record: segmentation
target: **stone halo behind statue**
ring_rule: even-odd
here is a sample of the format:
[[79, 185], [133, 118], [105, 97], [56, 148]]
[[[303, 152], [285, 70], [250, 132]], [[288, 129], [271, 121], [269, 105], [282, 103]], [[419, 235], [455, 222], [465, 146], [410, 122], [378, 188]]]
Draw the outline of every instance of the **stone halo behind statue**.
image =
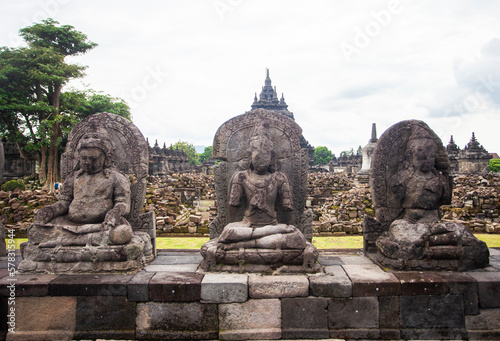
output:
[[[154, 213], [141, 214], [145, 194], [148, 156], [146, 141], [136, 126], [122, 117], [108, 113], [98, 113], [87, 118], [75, 126], [69, 135], [67, 146], [61, 161], [61, 173], [65, 179], [58, 203], [42, 208], [35, 213], [34, 223], [28, 230], [28, 242], [22, 245], [21, 250], [23, 260], [18, 268], [22, 272], [38, 272], [59, 273], [133, 271], [139, 269], [154, 258], [154, 249], [151, 240], [155, 238], [154, 223]], [[117, 169], [131, 172], [128, 177]]]
[[486, 266], [489, 261], [489, 252], [485, 243], [477, 239], [464, 225], [449, 221], [441, 221], [439, 209], [441, 205], [451, 203], [452, 181], [449, 171], [450, 166], [446, 152], [439, 137], [422, 121], [408, 120], [393, 125], [381, 136], [373, 153], [370, 180], [373, 204], [375, 208], [376, 219], [366, 216], [363, 224], [364, 252], [382, 266], [400, 270], [468, 270]]
[[310, 211], [304, 212], [307, 175], [307, 151], [300, 149], [301, 129], [293, 120], [280, 114], [262, 109], [257, 109], [229, 120], [220, 127], [214, 138], [213, 157], [222, 161], [216, 167], [215, 174], [216, 192], [219, 205], [218, 216], [210, 226], [211, 240], [202, 247], [201, 252], [204, 258], [202, 268], [215, 271], [261, 271], [283, 269], [300, 272], [317, 270], [317, 250], [310, 242], [312, 235], [312, 219]]

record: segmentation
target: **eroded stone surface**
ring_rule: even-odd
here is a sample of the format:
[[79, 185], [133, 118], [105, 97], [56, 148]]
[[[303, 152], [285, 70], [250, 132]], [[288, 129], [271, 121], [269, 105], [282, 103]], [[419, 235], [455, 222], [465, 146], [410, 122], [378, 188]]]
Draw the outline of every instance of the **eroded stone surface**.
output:
[[258, 339], [281, 339], [281, 303], [279, 299], [251, 299], [244, 303], [223, 304], [219, 306], [220, 336], [221, 339], [239, 340]]
[[249, 284], [249, 297], [258, 299], [269, 298], [296, 297], [303, 297], [308, 296], [309, 290], [309, 281], [306, 275], [291, 275], [271, 276], [253, 275], [253, 274], [249, 276], [248, 286]]
[[245, 302], [248, 297], [248, 275], [242, 274], [219, 274], [207, 273], [204, 277], [201, 284], [201, 300], [205, 302], [214, 303], [234, 303]]

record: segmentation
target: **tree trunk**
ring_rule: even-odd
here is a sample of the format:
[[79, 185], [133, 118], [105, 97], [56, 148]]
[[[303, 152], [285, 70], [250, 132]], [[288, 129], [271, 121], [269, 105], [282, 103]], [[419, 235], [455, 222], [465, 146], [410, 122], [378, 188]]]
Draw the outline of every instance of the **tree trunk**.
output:
[[[54, 189], [53, 184], [60, 181], [59, 174], [59, 153], [58, 142], [62, 136], [62, 132], [60, 127], [60, 123], [55, 119], [52, 125], [52, 130], [50, 140], [50, 144], [48, 149], [47, 162], [47, 175], [44, 187], [50, 190]], [[54, 87], [52, 102], [52, 106], [54, 107], [56, 112], [52, 115], [56, 116], [58, 115], [60, 104], [60, 97], [62, 89], [62, 85], [57, 83]]]
[[46, 146], [42, 146], [40, 152], [40, 158], [39, 177], [40, 183], [45, 183], [45, 182], [47, 178], [47, 161], [48, 149]]

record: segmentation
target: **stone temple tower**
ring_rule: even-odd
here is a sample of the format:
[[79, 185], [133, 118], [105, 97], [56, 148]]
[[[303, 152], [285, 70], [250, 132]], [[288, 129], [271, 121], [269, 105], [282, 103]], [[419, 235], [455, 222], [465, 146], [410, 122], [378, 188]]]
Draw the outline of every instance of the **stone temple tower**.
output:
[[294, 119], [293, 113], [288, 110], [288, 106], [285, 102], [283, 94], [279, 100], [276, 90], [276, 87], [271, 85], [271, 80], [269, 74], [269, 69], [266, 69], [267, 76], [266, 74], [265, 84], [262, 89], [258, 99], [256, 92], [255, 94], [254, 101], [251, 107], [253, 109], [261, 108], [272, 111], [280, 113]]
[[376, 123], [372, 123], [372, 130], [371, 137], [368, 144], [362, 149], [362, 167], [358, 174], [358, 181], [361, 183], [369, 183], [369, 178], [371, 163], [371, 157], [375, 148], [376, 144], [378, 140], [376, 130]]

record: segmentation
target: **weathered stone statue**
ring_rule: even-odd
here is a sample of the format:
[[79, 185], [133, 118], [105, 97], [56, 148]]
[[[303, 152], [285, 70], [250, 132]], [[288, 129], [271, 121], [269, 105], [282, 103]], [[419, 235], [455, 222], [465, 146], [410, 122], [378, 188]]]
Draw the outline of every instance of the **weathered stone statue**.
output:
[[464, 225], [440, 220], [439, 205], [451, 203], [452, 187], [448, 157], [440, 139], [424, 122], [413, 120], [400, 122], [388, 129], [381, 137], [373, 153], [371, 180], [372, 195], [377, 219], [366, 217], [364, 223], [364, 234], [365, 252], [374, 257], [381, 265], [400, 270], [464, 270], [487, 266], [489, 259], [489, 251], [484, 242], [478, 240]]
[[[219, 128], [214, 140], [214, 158], [222, 159], [216, 170], [216, 188], [219, 205], [218, 216], [210, 226], [212, 240], [202, 246], [203, 268], [214, 270], [234, 270], [257, 271], [277, 268], [283, 265], [297, 266], [296, 271], [314, 271], [316, 267], [317, 251], [304, 235], [303, 231], [311, 235], [312, 230], [310, 212], [303, 213], [305, 202], [305, 180], [307, 175], [307, 152], [300, 149], [300, 127], [291, 119], [263, 109], [257, 109], [234, 118]], [[296, 187], [292, 186], [289, 179], [289, 173], [295, 173], [292, 178]], [[293, 197], [303, 195], [303, 199]], [[296, 189], [292, 194], [292, 187]]]
[[[124, 271], [137, 269], [154, 258], [151, 237], [154, 237], [154, 217], [139, 214], [144, 201], [145, 191], [145, 178], [147, 174], [147, 146], [142, 135], [132, 123], [114, 114], [101, 113], [92, 116], [78, 124], [70, 134], [67, 149], [62, 161], [62, 168], [65, 179], [59, 201], [52, 205], [42, 208], [35, 213], [34, 223], [28, 232], [29, 242], [22, 247], [23, 260], [19, 267], [20, 271], [53, 272], [83, 272]], [[115, 160], [127, 165], [127, 160], [131, 160], [136, 180], [132, 187], [128, 177], [115, 169]], [[123, 158], [125, 153], [130, 153], [130, 157]], [[121, 160], [116, 159], [115, 151]], [[68, 168], [73, 170], [67, 174]]]

